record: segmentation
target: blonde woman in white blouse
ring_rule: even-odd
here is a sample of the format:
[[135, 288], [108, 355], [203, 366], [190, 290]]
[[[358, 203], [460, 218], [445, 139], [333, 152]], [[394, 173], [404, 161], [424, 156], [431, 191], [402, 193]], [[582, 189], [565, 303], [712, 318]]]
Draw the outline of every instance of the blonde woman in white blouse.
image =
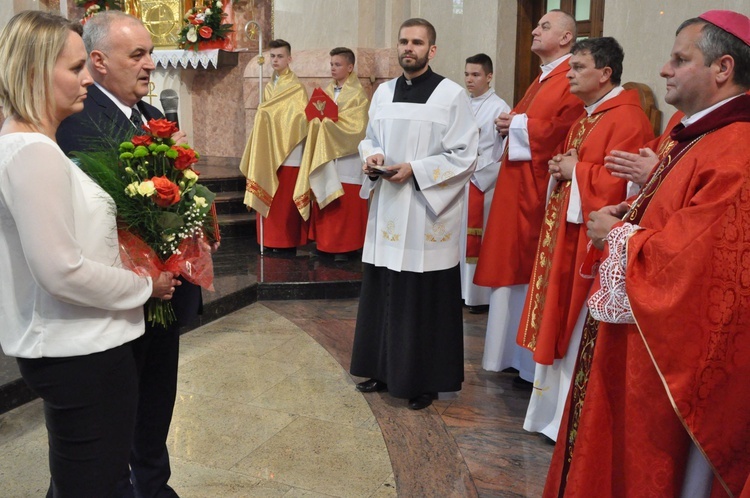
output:
[[6, 120], [0, 131], [0, 275], [4, 275], [0, 293], [0, 341], [4, 354], [17, 357], [22, 377], [43, 400], [50, 447], [50, 497], [113, 497], [115, 481], [126, 472], [136, 405], [136, 373], [129, 342], [144, 333], [143, 303], [151, 296], [169, 300], [178, 282], [165, 272], [155, 282], [122, 268], [118, 250], [114, 204], [109, 196], [67, 159], [54, 140], [59, 121], [82, 109], [87, 90], [92, 81], [85, 66], [86, 54], [78, 25], [46, 12], [26, 11], [13, 17], [0, 34], [0, 100]]

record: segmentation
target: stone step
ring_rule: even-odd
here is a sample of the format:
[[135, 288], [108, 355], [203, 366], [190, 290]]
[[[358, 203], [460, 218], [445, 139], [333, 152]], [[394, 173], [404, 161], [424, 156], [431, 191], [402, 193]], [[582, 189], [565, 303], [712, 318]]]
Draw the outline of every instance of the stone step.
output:
[[239, 169], [240, 158], [224, 157], [202, 156], [196, 165], [196, 169], [201, 172], [201, 183], [211, 190], [216, 193], [221, 192], [244, 191], [246, 180]]
[[228, 192], [220, 191], [217, 192], [215, 201], [217, 213], [218, 215], [227, 214], [233, 214], [248, 213], [247, 208], [244, 203], [244, 192], [240, 191], [234, 191]]
[[256, 231], [255, 212], [245, 212], [241, 213], [218, 214], [218, 219], [222, 240], [223, 238], [246, 237], [255, 237]]
[[215, 193], [226, 192], [245, 192], [246, 179], [240, 175], [235, 177], [228, 177], [218, 178], [214, 177], [210, 178], [205, 178], [201, 177], [200, 183], [207, 187], [210, 190]]

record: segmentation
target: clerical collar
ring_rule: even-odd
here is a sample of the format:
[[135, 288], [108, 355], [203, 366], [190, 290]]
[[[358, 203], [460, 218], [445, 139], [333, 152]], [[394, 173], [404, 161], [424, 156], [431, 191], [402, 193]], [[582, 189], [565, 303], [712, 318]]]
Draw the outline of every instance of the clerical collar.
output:
[[418, 85], [425, 81], [429, 80], [430, 76], [434, 74], [434, 73], [429, 65], [426, 71], [420, 75], [416, 77], [410, 79], [406, 78], [405, 73], [398, 79], [403, 79], [405, 83], [410, 86]]
[[588, 106], [583, 106], [589, 116], [595, 113], [597, 109], [605, 102], [619, 95], [625, 89], [621, 86], [616, 86], [608, 92], [595, 102]]
[[688, 116], [683, 117], [680, 122], [686, 127], [691, 125], [714, 110], [732, 100], [744, 94], [740, 94], [728, 98], [721, 101], [715, 104], [710, 107], [696, 113], [688, 117]]
[[435, 89], [445, 77], [433, 72], [429, 66], [426, 72], [408, 81], [403, 74], [397, 78], [395, 88], [393, 102], [422, 103], [426, 103], [429, 98]]
[[544, 64], [540, 66], [541, 74], [539, 80], [540, 82], [544, 80], [552, 71], [562, 63], [573, 55], [569, 53], [551, 62]]

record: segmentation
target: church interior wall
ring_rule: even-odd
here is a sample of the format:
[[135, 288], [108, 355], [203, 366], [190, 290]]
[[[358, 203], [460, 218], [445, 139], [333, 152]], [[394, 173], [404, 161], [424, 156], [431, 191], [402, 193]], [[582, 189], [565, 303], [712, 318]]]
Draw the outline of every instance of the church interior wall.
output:
[[745, 0], [713, 0], [709, 2], [702, 0], [673, 0], [656, 2], [652, 0], [631, 0], [624, 2], [610, 0], [605, 4], [604, 25], [604, 35], [616, 38], [623, 47], [625, 55], [623, 71], [623, 81], [635, 81], [647, 84], [655, 93], [657, 105], [663, 113], [662, 126], [665, 126], [670, 116], [675, 112], [674, 108], [663, 101], [666, 91], [664, 80], [659, 74], [661, 68], [668, 60], [674, 40], [676, 31], [682, 21], [697, 16], [708, 9], [733, 10], [750, 16], [750, 4]]
[[[503, 99], [512, 103], [513, 92], [517, 2], [509, 0], [236, 0], [234, 11], [239, 46], [247, 50], [240, 53], [238, 67], [201, 70], [193, 69], [158, 69], [154, 72], [155, 94], [166, 88], [177, 89], [180, 95], [181, 125], [196, 148], [205, 154], [232, 157], [242, 154], [257, 106], [257, 80], [250, 75], [256, 62], [257, 47], [244, 39], [242, 31], [245, 21], [254, 15], [271, 13], [273, 36], [287, 39], [293, 47], [293, 68], [310, 90], [327, 82], [328, 50], [336, 46], [350, 46], [358, 55], [357, 69], [362, 83], [370, 94], [380, 82], [399, 73], [395, 50], [399, 24], [408, 17], [424, 17], [436, 25], [438, 51], [432, 65], [435, 71], [462, 84], [465, 57], [480, 52], [488, 53], [495, 63], [494, 88]], [[750, 15], [750, 7], [745, 0], [713, 0], [709, 7], [704, 0], [632, 0], [624, 3], [611, 0], [605, 5], [604, 34], [618, 39], [625, 49], [624, 80], [646, 83], [654, 90], [659, 108], [664, 112], [664, 123], [675, 110], [664, 102], [665, 84], [658, 71], [666, 61], [674, 39], [674, 33], [680, 22], [709, 8], [734, 10]], [[15, 13], [28, 9], [58, 11], [68, 16], [77, 11], [72, 0], [10, 0], [12, 9], [0, 9], [0, 25], [4, 25]], [[270, 73], [270, 65], [266, 63], [264, 72]], [[158, 97], [151, 100], [158, 107]]]

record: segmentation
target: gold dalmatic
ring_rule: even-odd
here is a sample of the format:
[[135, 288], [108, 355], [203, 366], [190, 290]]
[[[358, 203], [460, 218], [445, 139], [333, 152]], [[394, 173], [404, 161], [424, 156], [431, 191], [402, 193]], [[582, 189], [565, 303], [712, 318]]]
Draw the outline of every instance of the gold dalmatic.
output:
[[[522, 346], [535, 351], [542, 320], [550, 273], [553, 262], [553, 256], [562, 223], [566, 223], [566, 214], [570, 194], [571, 180], [557, 182], [554, 188], [546, 208], [530, 283], [528, 312], [523, 318]], [[564, 152], [574, 149], [578, 150], [586, 138], [606, 112], [602, 112], [584, 118], [571, 128], [566, 139]], [[558, 303], [550, 303], [554, 306]]]
[[[318, 205], [322, 209], [344, 193], [332, 160], [357, 153], [359, 143], [364, 138], [367, 125], [369, 102], [355, 72], [352, 72], [343, 85], [336, 102], [338, 106], [338, 120], [334, 122], [329, 118], [313, 119], [309, 124], [308, 136], [294, 192], [294, 202], [301, 215], [305, 220], [309, 219], [313, 192]], [[326, 87], [325, 91], [333, 100], [334, 96], [334, 81]], [[325, 105], [325, 101], [314, 103], [322, 115], [323, 109], [316, 104]]]
[[278, 78], [275, 83], [271, 82], [265, 87], [263, 103], [258, 107], [253, 128], [240, 163], [240, 169], [247, 179], [244, 203], [266, 217], [279, 184], [276, 171], [296, 146], [306, 137], [308, 125], [304, 110], [308, 102], [306, 90], [294, 73], [287, 69]]

